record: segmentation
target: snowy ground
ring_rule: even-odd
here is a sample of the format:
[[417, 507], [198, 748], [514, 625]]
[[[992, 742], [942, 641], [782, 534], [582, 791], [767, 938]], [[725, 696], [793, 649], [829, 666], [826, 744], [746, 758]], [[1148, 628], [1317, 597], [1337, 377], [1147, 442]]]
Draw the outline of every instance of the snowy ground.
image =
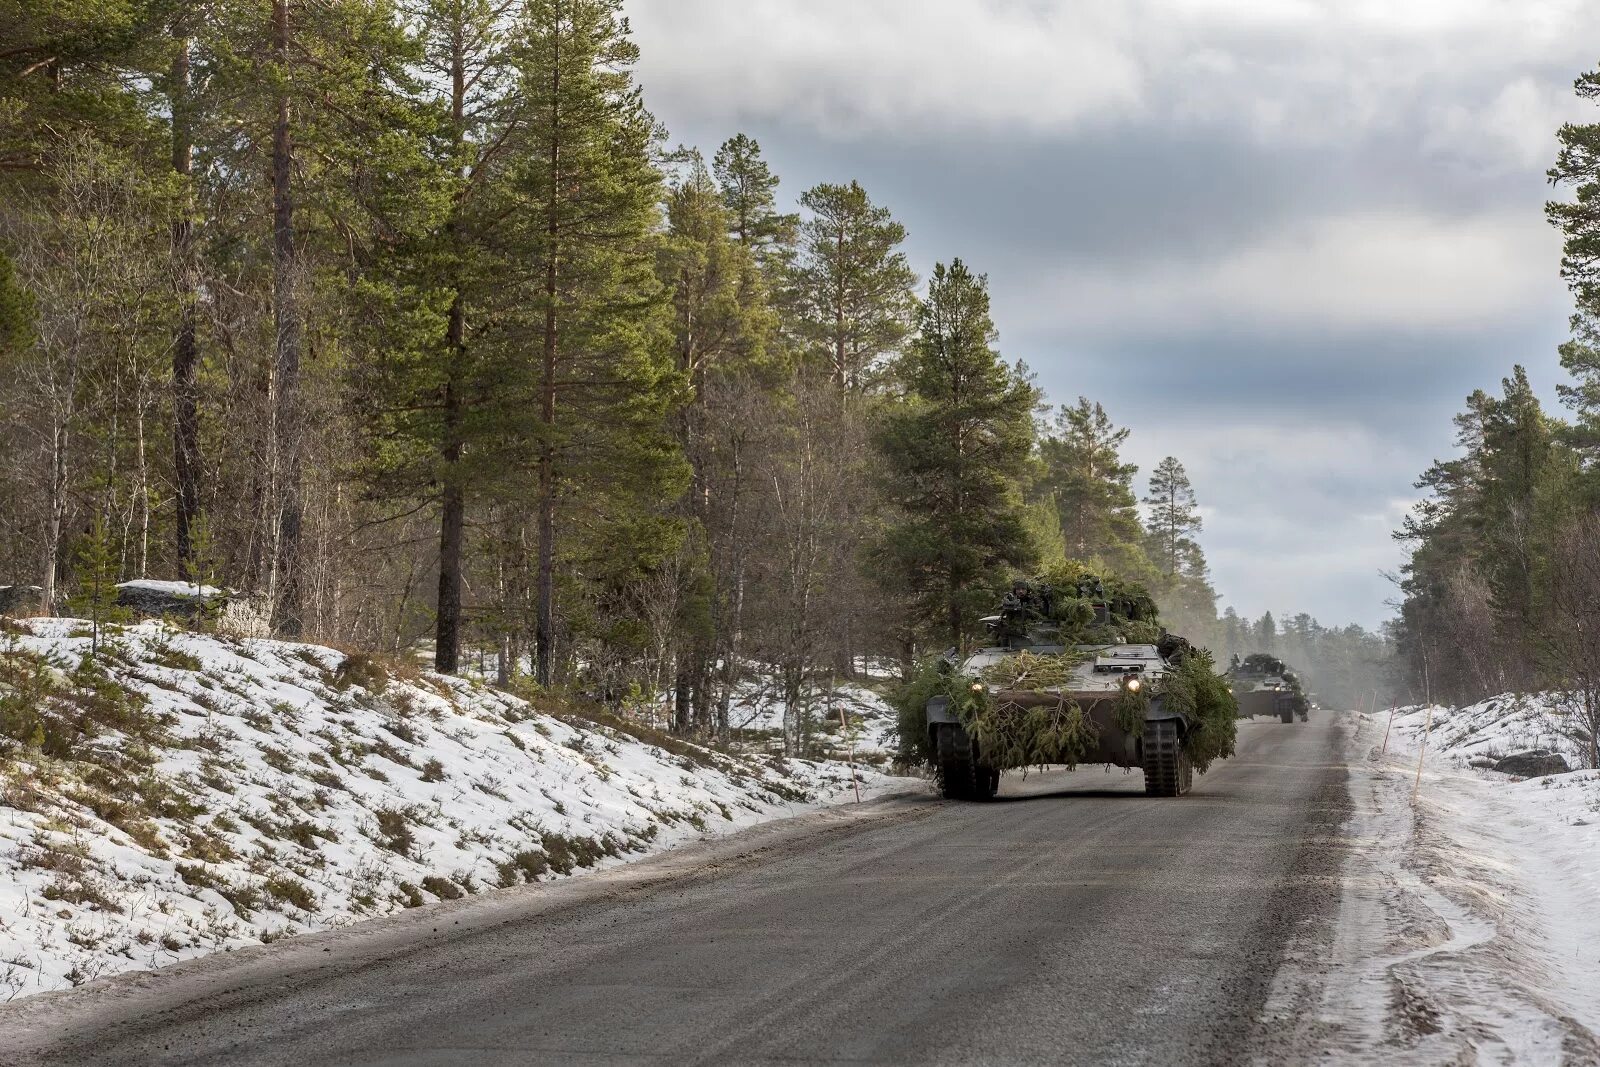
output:
[[[148, 622], [124, 630], [90, 673], [76, 669], [89, 645], [87, 625], [55, 619], [20, 622], [0, 643], [0, 999], [53, 989], [476, 892], [605, 866], [676, 843], [854, 799], [850, 770], [841, 765], [722, 754], [667, 739], [537, 713], [520, 700], [478, 684], [370, 661], [318, 646], [189, 634]], [[917, 786], [863, 770], [864, 798]]]
[[[830, 691], [824, 690], [815, 694], [809, 705], [810, 712], [824, 729], [823, 743], [842, 752], [852, 744], [857, 757], [883, 763], [898, 750], [897, 714], [878, 690], [894, 683], [886, 678], [868, 678], [865, 682], [840, 682]], [[758, 672], [735, 688], [730, 705], [730, 725], [736, 729], [781, 733], [785, 704], [774, 677]], [[841, 709], [848, 732], [836, 732]]]
[[[1339, 1051], [1341, 1062], [1600, 1064], [1600, 772], [1589, 770], [1525, 779], [1470, 765], [1538, 747], [1563, 751], [1578, 765], [1576, 750], [1557, 732], [1550, 706], [1539, 700], [1498, 699], [1464, 709], [1433, 708], [1410, 708], [1375, 715], [1355, 717], [1350, 735], [1351, 817], [1341, 913], [1330, 943], [1311, 949], [1280, 977], [1277, 1008], [1288, 1025], [1310, 1030], [1314, 1045]], [[1317, 974], [1320, 991], [1304, 1020], [1286, 1010], [1298, 972]], [[1428, 737], [1419, 780], [1416, 774], [1425, 731]]]

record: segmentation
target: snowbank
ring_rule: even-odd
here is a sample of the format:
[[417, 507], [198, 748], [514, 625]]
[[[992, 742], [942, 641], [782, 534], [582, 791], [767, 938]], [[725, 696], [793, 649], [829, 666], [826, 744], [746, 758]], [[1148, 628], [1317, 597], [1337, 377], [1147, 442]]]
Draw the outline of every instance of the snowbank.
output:
[[[123, 630], [96, 664], [80, 665], [90, 643], [85, 623], [41, 618], [11, 625], [0, 646], [0, 999], [53, 989], [496, 887], [506, 887], [615, 863], [682, 841], [853, 799], [850, 772], [841, 765], [726, 755], [631, 729], [557, 719], [489, 687], [309, 645], [193, 634], [149, 622]], [[913, 783], [862, 771], [863, 797], [904, 789]]]
[[[1600, 772], [1589, 769], [1525, 779], [1487, 769], [1493, 760], [1532, 749], [1560, 752], [1574, 768], [1582, 765], [1581, 752], [1564, 729], [1559, 702], [1549, 696], [1501, 697], [1464, 708], [1432, 708], [1414, 708], [1399, 709], [1390, 728], [1388, 712], [1362, 717], [1356, 734], [1366, 767], [1352, 782], [1362, 831], [1380, 847], [1374, 863], [1396, 890], [1388, 905], [1402, 914], [1401, 928], [1434, 932], [1385, 965], [1409, 999], [1411, 1014], [1434, 1012], [1423, 1036], [1441, 1054], [1456, 1055], [1469, 1046], [1479, 1061], [1582, 1062], [1600, 1054], [1600, 846]], [[1419, 782], [1415, 774], [1427, 734]]]

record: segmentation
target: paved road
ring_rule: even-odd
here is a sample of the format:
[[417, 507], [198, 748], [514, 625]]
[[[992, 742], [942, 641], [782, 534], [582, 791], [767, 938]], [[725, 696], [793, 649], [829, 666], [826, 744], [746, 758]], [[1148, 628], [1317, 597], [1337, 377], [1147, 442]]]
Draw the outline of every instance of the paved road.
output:
[[236, 978], [224, 964], [166, 988], [160, 975], [84, 1011], [66, 1011], [46, 1030], [32, 1017], [33, 1038], [54, 1031], [41, 1057], [48, 1063], [270, 1064], [997, 1063], [1170, 1064], [1235, 1062], [1272, 1039], [1256, 1021], [1287, 938], [1301, 921], [1336, 908], [1337, 832], [1348, 802], [1337, 728], [1325, 722], [1290, 726], [1264, 721], [1241, 724], [1239, 756], [1198, 778], [1194, 793], [1177, 801], [1145, 798], [1139, 776], [1099, 768], [1007, 779], [995, 804], [966, 805], [920, 800], [887, 805], [850, 823], [750, 839], [746, 855], [511, 920], [464, 926], [389, 950], [352, 951], [362, 938], [346, 934], [313, 965], [280, 965], [269, 980]]

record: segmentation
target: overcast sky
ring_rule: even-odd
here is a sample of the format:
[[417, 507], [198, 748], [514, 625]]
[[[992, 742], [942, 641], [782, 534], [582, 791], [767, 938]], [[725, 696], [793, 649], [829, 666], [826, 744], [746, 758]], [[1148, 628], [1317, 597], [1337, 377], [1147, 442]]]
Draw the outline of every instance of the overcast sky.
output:
[[1416, 474], [1451, 448], [1451, 416], [1474, 387], [1494, 388], [1515, 362], [1524, 362], [1551, 403], [1569, 301], [1558, 276], [1559, 238], [1541, 216], [1556, 127], [1566, 118], [1600, 119], [1571, 95], [1573, 77], [1600, 62], [1600, 2], [1537, 0], [630, 0], [646, 99], [675, 142], [701, 146], [708, 156], [733, 131], [757, 137], [791, 200], [812, 183], [858, 179], [910, 229], [908, 251], [920, 274], [956, 255], [990, 276], [1002, 354], [1027, 361], [1055, 403], [1089, 395], [1133, 431], [1128, 455], [1147, 473], [1167, 453], [1185, 462], [1205, 511], [1202, 541], [1224, 600], [1249, 616], [1307, 610], [1326, 623], [1380, 624], [1395, 590], [1381, 575], [1403, 559], [1389, 535], [1413, 499]]

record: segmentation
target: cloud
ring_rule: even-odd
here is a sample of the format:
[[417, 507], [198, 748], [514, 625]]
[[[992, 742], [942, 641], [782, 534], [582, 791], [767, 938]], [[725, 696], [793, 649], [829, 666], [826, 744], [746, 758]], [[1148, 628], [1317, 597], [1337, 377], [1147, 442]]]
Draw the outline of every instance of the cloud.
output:
[[[838, 137], [950, 135], [1003, 128], [1031, 136], [1048, 136], [1133, 121], [1222, 128], [1280, 143], [1332, 144], [1403, 127], [1420, 100], [1458, 101], [1463, 85], [1506, 87], [1529, 65], [1547, 61], [1600, 32], [1600, 12], [1575, 0], [1405, 0], [1130, 0], [1098, 4], [1009, 0], [648, 0], [629, 9], [641, 43], [648, 51], [652, 92], [672, 110], [712, 116], [728, 127], [780, 118]], [[1444, 132], [1455, 120], [1449, 105], [1431, 107]]]
[[629, 9], [642, 46], [654, 53], [648, 65], [652, 89], [674, 109], [715, 116], [728, 125], [777, 114], [834, 134], [855, 136], [914, 127], [958, 130], [1000, 123], [1043, 132], [1116, 119], [1138, 109], [1144, 75], [1125, 47], [1131, 30], [1114, 5], [997, 3], [984, 0], [814, 0], [652, 0]]
[[1390, 536], [1414, 501], [1415, 459], [1397, 452], [1384, 435], [1350, 417], [1327, 416], [1309, 423], [1296, 412], [1264, 409], [1253, 412], [1199, 413], [1156, 424], [1130, 437], [1128, 456], [1141, 465], [1138, 489], [1161, 456], [1175, 454], [1184, 462], [1204, 510], [1206, 526], [1201, 536], [1219, 592], [1244, 615], [1259, 616], [1262, 612], [1309, 611], [1328, 623], [1356, 622], [1375, 628], [1387, 613], [1384, 603], [1394, 591], [1384, 572], [1394, 572], [1404, 560], [1403, 549]]
[[1565, 294], [1555, 270], [1560, 248], [1559, 235], [1523, 211], [1452, 218], [1376, 210], [1296, 220], [1239, 246], [1205, 257], [1147, 257], [1137, 262], [1107, 265], [1071, 262], [1035, 279], [1015, 303], [1024, 311], [1012, 323], [1026, 330], [1048, 325], [1090, 337], [1114, 335], [1174, 336], [1201, 330], [1260, 332], [1297, 328], [1357, 332], [1391, 329], [1463, 332], [1531, 314], [1559, 314]]

